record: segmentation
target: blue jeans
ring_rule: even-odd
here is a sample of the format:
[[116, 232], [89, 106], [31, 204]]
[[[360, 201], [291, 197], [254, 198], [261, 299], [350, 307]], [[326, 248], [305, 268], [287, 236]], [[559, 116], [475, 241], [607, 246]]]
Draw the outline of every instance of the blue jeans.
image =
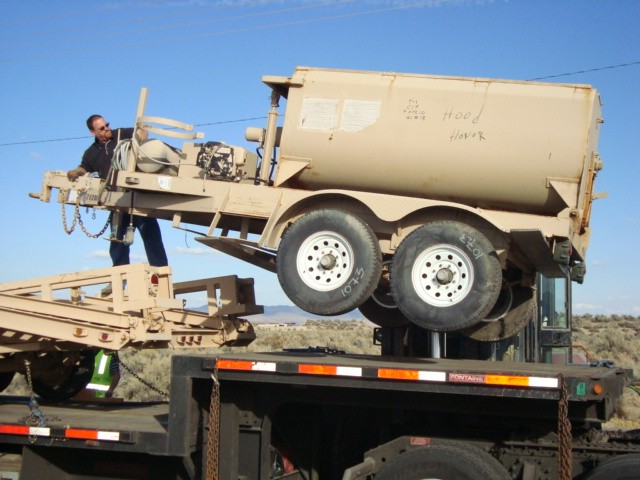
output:
[[[133, 217], [133, 227], [139, 231], [143, 241], [148, 261], [151, 266], [168, 266], [168, 260], [162, 240], [160, 228], [157, 219], [149, 217], [134, 216]], [[130, 264], [130, 246], [117, 242], [111, 242], [109, 251], [112, 260], [113, 266], [118, 266]], [[120, 241], [123, 239], [130, 222], [130, 214], [123, 214], [117, 230], [117, 237]]]

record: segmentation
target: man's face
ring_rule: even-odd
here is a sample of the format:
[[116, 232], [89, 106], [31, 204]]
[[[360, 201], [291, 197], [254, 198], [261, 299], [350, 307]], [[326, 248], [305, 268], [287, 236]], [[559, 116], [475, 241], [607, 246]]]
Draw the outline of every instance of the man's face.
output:
[[108, 124], [101, 116], [93, 121], [93, 128], [91, 131], [92, 135], [94, 135], [99, 142], [104, 143], [108, 142], [112, 138], [113, 134]]

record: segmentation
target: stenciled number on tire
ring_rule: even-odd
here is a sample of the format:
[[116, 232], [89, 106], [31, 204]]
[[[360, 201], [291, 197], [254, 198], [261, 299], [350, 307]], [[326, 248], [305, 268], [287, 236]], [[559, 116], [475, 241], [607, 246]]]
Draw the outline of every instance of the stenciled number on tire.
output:
[[364, 276], [364, 269], [360, 267], [355, 270], [355, 275], [350, 278], [345, 286], [341, 288], [341, 292], [344, 298], [348, 296], [352, 293], [352, 285], [358, 285]]
[[485, 253], [480, 249], [475, 246], [477, 240], [473, 237], [465, 233], [462, 233], [459, 238], [459, 239], [463, 244], [468, 251], [473, 255], [475, 259], [482, 257]]

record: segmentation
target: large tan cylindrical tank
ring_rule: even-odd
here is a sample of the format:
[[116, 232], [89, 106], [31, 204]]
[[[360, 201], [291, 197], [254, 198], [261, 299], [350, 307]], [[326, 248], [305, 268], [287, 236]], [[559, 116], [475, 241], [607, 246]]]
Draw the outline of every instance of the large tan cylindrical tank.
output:
[[329, 188], [361, 190], [458, 202], [477, 207], [554, 215], [566, 208], [580, 208], [591, 187], [589, 168], [597, 159], [596, 147], [600, 120], [600, 98], [592, 86], [502, 80], [321, 69], [298, 67], [292, 77], [265, 77], [263, 81], [287, 97], [276, 185], [315, 190]]

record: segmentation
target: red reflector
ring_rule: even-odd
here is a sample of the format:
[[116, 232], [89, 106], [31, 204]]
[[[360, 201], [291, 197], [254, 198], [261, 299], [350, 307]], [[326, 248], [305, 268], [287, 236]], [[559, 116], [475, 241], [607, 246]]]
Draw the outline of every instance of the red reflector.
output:
[[112, 341], [112, 335], [108, 333], [101, 333], [99, 337], [101, 341], [105, 342], [109, 342]]
[[24, 426], [10, 425], [4, 425], [0, 426], [0, 433], [7, 434], [29, 435], [29, 427]]
[[159, 283], [159, 279], [157, 275], [156, 274], [152, 274], [151, 277], [151, 284], [157, 286]]

